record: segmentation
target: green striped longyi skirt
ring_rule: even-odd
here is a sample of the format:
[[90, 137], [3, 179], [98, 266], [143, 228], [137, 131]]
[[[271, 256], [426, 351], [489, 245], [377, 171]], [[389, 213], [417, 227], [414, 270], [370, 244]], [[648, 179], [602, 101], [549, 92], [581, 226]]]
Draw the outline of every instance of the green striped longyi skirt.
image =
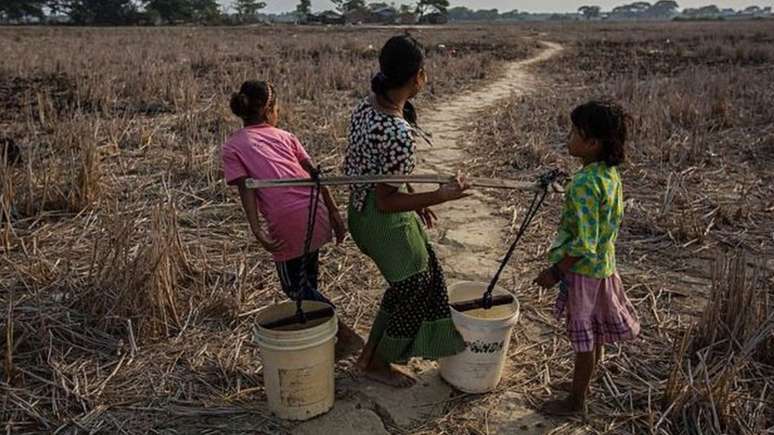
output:
[[415, 212], [383, 213], [376, 210], [375, 195], [372, 190], [368, 195], [363, 211], [358, 211], [351, 204], [348, 211], [349, 230], [359, 249], [373, 260], [389, 284], [381, 303], [380, 308], [369, 335], [369, 342], [376, 343], [375, 356], [385, 363], [396, 363], [405, 362], [412, 357], [431, 359], [454, 355], [464, 350], [464, 341], [452, 322], [448, 302], [448, 293], [442, 269]]

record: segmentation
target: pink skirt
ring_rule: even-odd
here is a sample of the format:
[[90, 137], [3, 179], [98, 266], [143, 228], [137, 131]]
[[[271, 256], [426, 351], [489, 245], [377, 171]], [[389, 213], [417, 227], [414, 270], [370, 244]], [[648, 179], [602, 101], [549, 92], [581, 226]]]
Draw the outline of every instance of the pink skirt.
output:
[[596, 279], [573, 273], [568, 273], [561, 284], [555, 305], [555, 316], [560, 321], [566, 311], [567, 332], [574, 352], [591, 352], [595, 346], [634, 339], [640, 333], [640, 325], [633, 307], [624, 291], [622, 282], [617, 272], [605, 279]]

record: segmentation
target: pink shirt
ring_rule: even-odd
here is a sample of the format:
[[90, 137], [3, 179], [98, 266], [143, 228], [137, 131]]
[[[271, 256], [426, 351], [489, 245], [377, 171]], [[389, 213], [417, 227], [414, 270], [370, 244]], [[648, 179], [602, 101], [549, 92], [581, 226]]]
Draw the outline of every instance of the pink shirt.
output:
[[[233, 134], [223, 146], [223, 163], [226, 182], [230, 183], [244, 177], [260, 179], [307, 178], [309, 174], [301, 167], [301, 162], [310, 158], [296, 137], [290, 133], [266, 124], [261, 124], [240, 129]], [[280, 187], [254, 190], [259, 210], [266, 222], [270, 236], [276, 240], [283, 240], [286, 244], [280, 251], [273, 253], [274, 260], [280, 262], [287, 261], [303, 255], [310, 200], [311, 187]], [[321, 196], [317, 213], [316, 224], [311, 249], [312, 253], [331, 240], [331, 228], [328, 211]]]

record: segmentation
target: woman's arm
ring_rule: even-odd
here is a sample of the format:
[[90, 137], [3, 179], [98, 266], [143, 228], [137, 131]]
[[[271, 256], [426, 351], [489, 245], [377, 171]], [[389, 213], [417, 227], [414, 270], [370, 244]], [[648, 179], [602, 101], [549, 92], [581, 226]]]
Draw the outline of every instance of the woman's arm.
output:
[[252, 232], [261, 245], [269, 252], [275, 252], [281, 249], [284, 245], [284, 241], [276, 241], [264, 233], [260, 225], [257, 207], [257, 203], [254, 192], [246, 187], [245, 183], [246, 177], [233, 181], [238, 187], [242, 205]]
[[535, 283], [544, 288], [549, 289], [553, 287], [562, 280], [563, 276], [568, 273], [577, 262], [583, 258], [581, 257], [575, 257], [567, 255], [561, 261], [542, 271], [534, 281]]
[[[321, 193], [323, 197], [323, 200], [329, 212], [329, 217], [337, 242], [339, 243], [343, 242], [346, 235], [346, 226], [339, 212], [336, 202], [327, 186], [321, 186]], [[317, 168], [313, 161], [310, 159], [303, 159], [300, 163], [304, 170], [311, 175]]]
[[[417, 213], [424, 224], [429, 228], [433, 228], [438, 218], [434, 211], [428, 207], [417, 210]], [[415, 193], [415, 189], [410, 183], [406, 183], [407, 192], [412, 194]]]
[[386, 213], [394, 213], [410, 211], [419, 211], [425, 208], [461, 198], [470, 195], [464, 191], [470, 189], [470, 184], [462, 174], [454, 182], [445, 184], [435, 191], [418, 193], [412, 193], [400, 192], [398, 188], [385, 184], [377, 184], [375, 189], [376, 197], [376, 206], [379, 211]]
[[[335, 200], [332, 196], [329, 189], [325, 186], [321, 186], [321, 193], [323, 197], [324, 202], [329, 211], [338, 210]], [[303, 169], [311, 176], [312, 173], [318, 169], [311, 159], [303, 159], [300, 163]]]
[[567, 255], [559, 262], [552, 266], [555, 270], [560, 276], [560, 278], [569, 272], [573, 268], [575, 264], [584, 257], [576, 257]]

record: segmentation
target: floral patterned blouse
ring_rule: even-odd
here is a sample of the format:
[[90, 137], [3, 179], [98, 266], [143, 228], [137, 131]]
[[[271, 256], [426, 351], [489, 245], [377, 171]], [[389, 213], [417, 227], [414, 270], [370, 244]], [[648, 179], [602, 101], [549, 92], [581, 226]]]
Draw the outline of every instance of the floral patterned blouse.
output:
[[[355, 109], [352, 115], [349, 133], [349, 144], [346, 151], [344, 166], [344, 173], [348, 176], [379, 175], [408, 175], [414, 171], [416, 164], [415, 150], [416, 146], [411, 126], [407, 121], [400, 117], [379, 112], [373, 107], [370, 97], [363, 100]], [[350, 190], [350, 204], [358, 211], [362, 211], [369, 191], [375, 187], [371, 185], [351, 185]]]
[[558, 233], [549, 253], [550, 261], [556, 264], [566, 256], [581, 257], [571, 271], [591, 278], [604, 279], [616, 272], [615, 246], [624, 211], [622, 183], [617, 168], [608, 166], [605, 162], [596, 162], [586, 166], [574, 176], [565, 195], [565, 205]]

